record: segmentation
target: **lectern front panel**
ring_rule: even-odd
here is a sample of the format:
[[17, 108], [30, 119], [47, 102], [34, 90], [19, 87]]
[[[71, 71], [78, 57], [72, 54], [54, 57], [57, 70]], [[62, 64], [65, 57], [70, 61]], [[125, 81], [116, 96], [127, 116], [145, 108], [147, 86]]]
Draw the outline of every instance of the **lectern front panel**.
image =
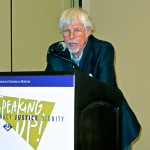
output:
[[48, 75], [32, 75], [20, 73], [13, 74], [9, 73], [4, 75], [0, 72], [0, 129], [1, 149], [6, 150], [15, 150], [13, 149], [22, 150], [74, 150], [74, 90], [74, 75], [67, 74], [65, 75], [58, 74]]

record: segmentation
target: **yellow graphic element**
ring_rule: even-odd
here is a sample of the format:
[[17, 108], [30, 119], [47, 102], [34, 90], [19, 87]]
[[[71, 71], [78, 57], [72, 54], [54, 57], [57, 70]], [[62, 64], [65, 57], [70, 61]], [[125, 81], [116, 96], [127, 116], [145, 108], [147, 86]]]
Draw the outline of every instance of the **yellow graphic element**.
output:
[[39, 144], [45, 129], [48, 122], [48, 120], [43, 120], [42, 118], [45, 116], [50, 116], [54, 107], [55, 103], [54, 102], [40, 101], [31, 99], [27, 99], [14, 97], [3, 96], [1, 97], [0, 98], [0, 114], [3, 120], [12, 125], [12, 128], [29, 144], [36, 150]]

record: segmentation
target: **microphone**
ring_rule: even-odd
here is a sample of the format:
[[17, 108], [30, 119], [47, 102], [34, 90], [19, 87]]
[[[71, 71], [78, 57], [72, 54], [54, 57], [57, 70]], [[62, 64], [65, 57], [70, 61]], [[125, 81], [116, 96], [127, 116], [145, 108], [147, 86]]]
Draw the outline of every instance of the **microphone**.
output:
[[67, 62], [69, 62], [73, 65], [75, 69], [78, 69], [79, 68], [77, 64], [73, 61], [71, 59], [65, 58], [65, 55], [64, 57], [63, 53], [66, 49], [67, 47], [65, 43], [66, 42], [58, 42], [56, 43], [55, 43], [49, 47], [48, 51], [48, 55], [51, 55], [58, 58], [63, 60]]
[[53, 53], [57, 54], [58, 52], [58, 54], [66, 50], [66, 46], [65, 42], [59, 42], [59, 43], [51, 45], [49, 49], [50, 54], [51, 53]]

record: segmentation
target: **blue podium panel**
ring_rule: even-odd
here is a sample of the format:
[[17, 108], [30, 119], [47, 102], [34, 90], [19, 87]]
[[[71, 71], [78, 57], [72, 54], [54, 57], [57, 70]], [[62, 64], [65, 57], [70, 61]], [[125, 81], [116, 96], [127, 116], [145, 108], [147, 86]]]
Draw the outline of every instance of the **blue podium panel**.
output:
[[75, 74], [55, 74], [49, 75], [35, 74], [31, 75], [24, 73], [18, 73], [14, 74], [8, 73], [0, 73], [0, 130], [1, 148], [4, 150], [12, 150], [16, 149], [21, 150], [74, 150], [74, 118], [75, 114], [74, 105], [75, 90], [74, 83]]

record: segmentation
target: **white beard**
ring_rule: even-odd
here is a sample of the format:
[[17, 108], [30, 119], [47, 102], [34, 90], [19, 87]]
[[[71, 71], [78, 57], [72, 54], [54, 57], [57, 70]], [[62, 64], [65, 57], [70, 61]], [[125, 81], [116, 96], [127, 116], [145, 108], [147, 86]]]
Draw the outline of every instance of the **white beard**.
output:
[[68, 48], [70, 53], [74, 53], [72, 54], [79, 52], [81, 50], [79, 48], [74, 50]]

